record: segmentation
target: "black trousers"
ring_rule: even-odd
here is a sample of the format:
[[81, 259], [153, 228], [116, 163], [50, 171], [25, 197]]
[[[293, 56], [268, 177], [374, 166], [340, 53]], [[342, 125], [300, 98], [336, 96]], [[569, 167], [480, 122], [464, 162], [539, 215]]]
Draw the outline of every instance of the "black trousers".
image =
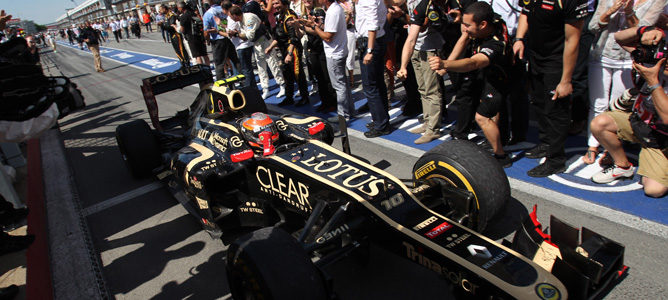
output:
[[179, 33], [176, 33], [171, 36], [171, 42], [177, 56], [182, 66], [183, 67], [188, 66], [190, 63], [190, 58], [187, 52], [184, 47], [184, 41], [182, 37]]
[[518, 61], [510, 69], [509, 73], [510, 83], [510, 90], [506, 99], [506, 105], [510, 118], [509, 131], [508, 128], [508, 122], [500, 122], [500, 126], [502, 141], [508, 141], [510, 135], [517, 140], [524, 140], [526, 137], [529, 125], [529, 111], [528, 88], [526, 67], [526, 63]]
[[536, 113], [539, 125], [539, 136], [540, 142], [549, 146], [547, 158], [553, 162], [558, 163], [565, 163], [566, 159], [565, 152], [565, 141], [567, 137], [571, 119], [571, 102], [572, 98], [570, 95], [565, 97], [552, 100], [553, 93], [561, 79], [561, 72], [551, 73], [530, 71], [529, 77], [531, 88], [531, 100], [532, 106]]
[[337, 105], [336, 93], [333, 88], [330, 81], [329, 74], [328, 69], [327, 71], [326, 54], [323, 52], [319, 52], [309, 51], [309, 60], [311, 64], [311, 72], [317, 81], [318, 87], [318, 91], [323, 107], [336, 107]]
[[[281, 67], [282, 72], [284, 77], [286, 93], [286, 99], [293, 99], [294, 91], [294, 85], [296, 80], [298, 86], [300, 95], [303, 100], [309, 100], [309, 96], [308, 87], [305, 76], [304, 71], [304, 63], [301, 58], [302, 54], [302, 50], [297, 48], [296, 51], [296, 55], [293, 55], [293, 60], [289, 63], [283, 63]], [[286, 51], [282, 51], [282, 57], [285, 58], [288, 53]], [[298, 72], [298, 75], [295, 73]]]
[[232, 62], [234, 66], [237, 70], [240, 70], [239, 61], [235, 48], [230, 39], [226, 38], [211, 41], [214, 63], [215, 66], [216, 80], [221, 80], [226, 78], [224, 66], [227, 59], [229, 58]]
[[459, 87], [457, 90], [455, 104], [457, 108], [457, 120], [455, 125], [451, 132], [452, 137], [466, 138], [470, 132], [472, 123], [475, 118], [475, 113], [480, 100], [479, 97], [475, 97], [475, 91], [483, 89], [482, 80], [478, 78], [477, 72], [472, 72], [468, 73], [460, 73], [450, 78], [453, 79], [453, 85]]
[[[588, 81], [588, 61], [590, 49], [592, 44], [596, 38], [595, 34], [588, 30], [588, 26], [583, 27], [579, 43], [578, 55], [572, 78], [573, 93], [572, 106], [572, 117], [573, 121], [587, 121], [588, 119], [589, 102]], [[593, 14], [589, 14], [585, 19], [584, 24], [589, 24]]]

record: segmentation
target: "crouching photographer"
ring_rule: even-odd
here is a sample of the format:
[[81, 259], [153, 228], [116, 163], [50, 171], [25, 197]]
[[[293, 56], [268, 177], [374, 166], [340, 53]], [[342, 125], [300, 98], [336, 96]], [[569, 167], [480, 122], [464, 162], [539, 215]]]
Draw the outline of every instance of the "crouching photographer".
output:
[[651, 197], [664, 197], [668, 191], [668, 94], [668, 71], [665, 64], [666, 60], [665, 34], [662, 29], [651, 27], [639, 27], [618, 32], [615, 36], [619, 44], [626, 48], [636, 46], [632, 53], [633, 59], [633, 73], [635, 89], [631, 89], [618, 99], [611, 101], [610, 106], [611, 110], [603, 113], [591, 120], [591, 131], [613, 158], [615, 163], [592, 176], [592, 181], [599, 183], [607, 183], [620, 179], [633, 177], [635, 168], [628, 160], [622, 146], [622, 140], [641, 144], [639, 159], [638, 174], [642, 176], [641, 182], [644, 187], [645, 194]]

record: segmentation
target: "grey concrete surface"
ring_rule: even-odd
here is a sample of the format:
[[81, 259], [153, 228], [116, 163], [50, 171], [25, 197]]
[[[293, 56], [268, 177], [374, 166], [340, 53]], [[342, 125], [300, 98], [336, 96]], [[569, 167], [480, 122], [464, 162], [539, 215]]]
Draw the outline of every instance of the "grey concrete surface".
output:
[[[158, 189], [137, 196], [86, 217], [93, 243], [99, 255], [107, 288], [111, 296], [120, 299], [228, 299], [229, 295], [224, 268], [225, 245], [202, 232], [197, 224], [165, 189]], [[92, 57], [79, 51], [61, 47], [58, 52], [49, 54], [64, 74], [72, 77], [82, 90], [88, 105], [84, 110], [68, 116], [60, 122], [66, 155], [71, 165], [75, 183], [83, 209], [146, 186], [153, 181], [133, 179], [124, 167], [115, 144], [114, 133], [115, 127], [127, 121], [139, 118], [148, 119], [139, 88], [139, 80], [152, 74], [103, 59], [105, 73], [93, 73]], [[513, 190], [513, 199], [499, 218], [502, 223], [489, 233], [497, 239], [507, 236], [509, 229], [533, 203], [539, 204], [539, 217], [546, 223], [551, 213], [574, 225], [588, 227], [626, 245], [626, 262], [631, 268], [628, 278], [608, 295], [607, 299], [665, 299], [668, 274], [666, 248], [668, 241], [664, 238], [587, 213], [544, 199], [540, 193], [526, 193]], [[341, 299], [404, 299], [449, 298], [449, 285], [427, 270], [379, 249], [373, 248], [371, 259], [367, 265], [359, 265], [348, 259], [340, 262], [327, 269], [334, 279], [334, 288]], [[353, 152], [376, 164], [385, 165], [387, 171], [401, 178], [410, 178], [412, 166], [418, 155], [353, 137], [350, 142]], [[158, 97], [161, 117], [167, 117], [191, 103], [197, 90], [189, 87]], [[131, 41], [121, 45], [129, 50], [172, 56], [170, 46], [161, 42]]]

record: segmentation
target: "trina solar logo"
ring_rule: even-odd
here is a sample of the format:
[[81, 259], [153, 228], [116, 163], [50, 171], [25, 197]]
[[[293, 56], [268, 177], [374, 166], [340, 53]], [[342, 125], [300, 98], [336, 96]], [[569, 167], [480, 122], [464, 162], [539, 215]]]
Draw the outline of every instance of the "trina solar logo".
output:
[[[590, 165], [584, 164], [581, 158], [588, 148], [582, 147], [577, 148], [569, 148], [565, 149], [566, 155], [571, 158], [567, 161], [567, 169], [563, 173], [551, 175], [548, 178], [558, 183], [574, 188], [582, 190], [598, 192], [625, 192], [642, 189], [642, 185], [638, 183], [640, 177], [636, 175], [630, 180], [617, 180], [607, 184], [598, 184], [591, 181], [591, 177], [596, 173], [603, 169], [599, 165], [599, 161], [602, 155], [598, 155], [596, 163]], [[638, 157], [634, 154], [626, 153], [630, 161], [637, 167], [637, 161]]]

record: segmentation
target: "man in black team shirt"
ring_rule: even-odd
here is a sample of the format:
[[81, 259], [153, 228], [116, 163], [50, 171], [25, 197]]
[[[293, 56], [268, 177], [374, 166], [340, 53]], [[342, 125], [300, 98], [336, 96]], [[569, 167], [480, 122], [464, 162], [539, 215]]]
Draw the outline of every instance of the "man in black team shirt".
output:
[[521, 0], [523, 9], [518, 24], [516, 39], [513, 46], [513, 51], [522, 59], [527, 55], [529, 62], [529, 78], [531, 86], [531, 102], [538, 116], [540, 144], [524, 153], [527, 158], [538, 158], [547, 157], [544, 163], [528, 171], [528, 175], [534, 177], [544, 177], [564, 171], [566, 159], [564, 147], [570, 123], [570, 115], [571, 95], [573, 91], [571, 80], [578, 53], [578, 47], [583, 21], [587, 14], [587, 4], [585, 0]]
[[457, 72], [466, 73], [479, 70], [476, 81], [479, 85], [472, 89], [467, 89], [468, 93], [466, 96], [480, 101], [475, 114], [475, 120], [481, 128], [492, 147], [494, 152], [494, 156], [503, 167], [510, 167], [512, 162], [509, 156], [503, 152], [498, 125], [500, 113], [504, 106], [505, 97], [508, 91], [508, 73], [511, 63], [511, 51], [509, 46], [506, 27], [500, 16], [496, 15], [489, 4], [485, 2], [476, 2], [467, 7], [462, 18], [462, 27], [468, 42], [467, 49], [467, 58], [454, 60], [442, 60], [437, 57], [430, 57], [429, 62], [431, 69], [435, 71], [444, 70], [450, 72]]

